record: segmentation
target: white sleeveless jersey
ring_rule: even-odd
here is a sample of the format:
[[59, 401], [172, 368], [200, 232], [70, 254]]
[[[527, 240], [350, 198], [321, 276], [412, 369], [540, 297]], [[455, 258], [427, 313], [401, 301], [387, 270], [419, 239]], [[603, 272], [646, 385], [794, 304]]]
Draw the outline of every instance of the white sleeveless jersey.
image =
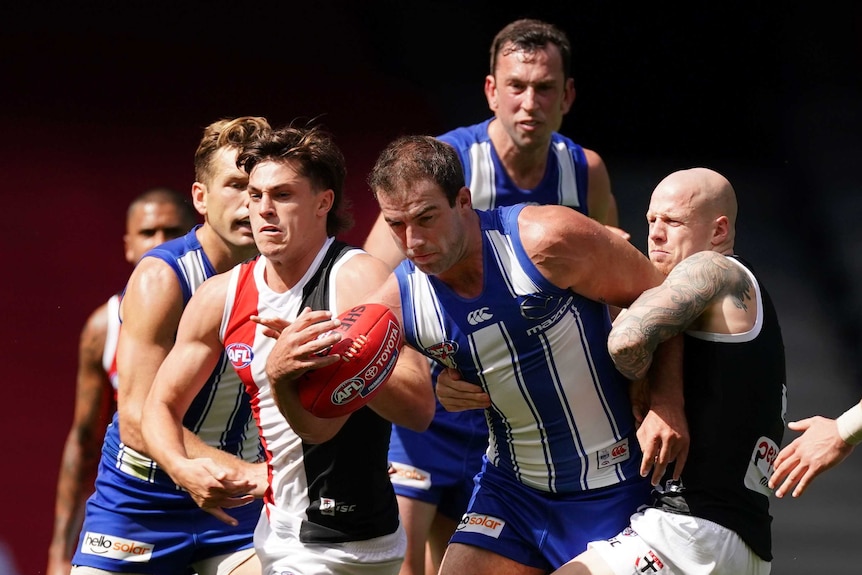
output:
[[606, 306], [550, 284], [530, 261], [520, 242], [517, 221], [522, 205], [478, 212], [483, 229], [484, 287], [480, 296], [469, 301], [457, 295], [435, 277], [424, 274], [406, 260], [396, 269], [402, 299], [405, 336], [409, 344], [442, 364], [458, 369], [465, 380], [481, 386], [491, 397], [492, 406], [485, 411], [489, 429], [488, 461], [529, 487], [548, 492], [572, 492], [609, 486], [638, 475], [640, 458], [627, 390], [628, 382], [616, 371], [608, 354], [606, 343], [611, 324]]

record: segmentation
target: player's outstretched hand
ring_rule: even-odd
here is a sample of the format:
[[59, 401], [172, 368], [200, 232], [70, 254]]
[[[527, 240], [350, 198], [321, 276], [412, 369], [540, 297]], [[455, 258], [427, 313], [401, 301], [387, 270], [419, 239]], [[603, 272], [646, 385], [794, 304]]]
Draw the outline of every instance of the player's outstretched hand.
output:
[[654, 486], [658, 484], [670, 463], [674, 463], [673, 479], [679, 479], [687, 458], [690, 440], [688, 427], [684, 412], [677, 408], [664, 408], [652, 405], [637, 430], [637, 437], [643, 452], [643, 458], [640, 471], [642, 476], [647, 476], [652, 469], [651, 482]]
[[187, 459], [175, 468], [173, 476], [174, 481], [186, 489], [198, 506], [222, 521], [233, 526], [238, 525], [238, 521], [223, 510], [248, 504], [254, 500], [252, 492], [258, 487], [246, 477], [241, 477], [219, 465], [209, 458]]
[[447, 368], [438, 376], [436, 388], [437, 396], [441, 404], [448, 411], [454, 412], [472, 409], [483, 409], [490, 406], [490, 396], [477, 385], [462, 380], [460, 373], [456, 369]]
[[818, 416], [809, 418], [788, 423], [788, 429], [805, 432], [781, 450], [774, 463], [774, 472], [769, 481], [768, 486], [775, 490], [775, 496], [781, 498], [792, 489], [792, 497], [800, 497], [813, 479], [825, 471], [841, 463], [853, 450], [854, 446], [847, 443], [840, 437], [835, 420]]

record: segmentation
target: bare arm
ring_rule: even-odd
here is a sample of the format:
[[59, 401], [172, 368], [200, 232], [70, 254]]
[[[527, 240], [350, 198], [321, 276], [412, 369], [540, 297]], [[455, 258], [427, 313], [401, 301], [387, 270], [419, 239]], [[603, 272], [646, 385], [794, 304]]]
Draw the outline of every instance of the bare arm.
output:
[[[429, 426], [434, 416], [436, 406], [430, 374], [430, 367], [427, 359], [420, 353], [406, 344], [402, 350], [392, 377], [383, 389], [369, 405], [383, 417], [402, 427], [421, 432]], [[385, 304], [391, 309], [403, 326], [402, 309], [397, 279], [394, 273], [388, 275], [388, 279], [377, 293], [371, 296], [368, 300]]]
[[661, 285], [642, 294], [617, 321], [609, 336], [609, 351], [618, 369], [630, 379], [638, 379], [645, 376], [652, 362], [653, 354], [660, 343], [680, 334], [713, 310], [721, 311], [721, 304], [725, 296], [731, 296], [738, 306], [745, 307], [750, 296], [751, 283], [749, 277], [735, 264], [717, 252], [705, 251], [690, 256], [676, 265]]
[[[146, 399], [159, 368], [173, 346], [183, 310], [183, 298], [179, 281], [172, 269], [164, 261], [146, 256], [137, 266], [130, 279], [122, 302], [121, 313], [123, 321], [118, 347], [117, 363], [120, 386], [118, 397], [118, 407], [122, 440], [128, 446], [143, 453], [148, 454], [141, 430], [141, 418]], [[207, 457], [224, 462], [241, 461], [232, 455], [206, 444], [190, 430], [183, 428], [185, 447], [191, 457]]]
[[627, 307], [644, 291], [661, 283], [663, 277], [642, 253], [623, 238], [592, 219], [563, 206], [527, 206], [521, 212], [518, 223], [524, 248], [541, 273], [550, 281], [559, 287], [568, 289], [593, 300], [621, 307]]
[[146, 452], [141, 430], [141, 418], [146, 398], [159, 367], [172, 347], [183, 308], [183, 300], [179, 281], [168, 265], [159, 259], [146, 257], [139, 263], [129, 280], [121, 307], [122, 326], [118, 346], [117, 366], [120, 384], [118, 398], [118, 409], [122, 442], [136, 450]]
[[186, 489], [199, 506], [228, 523], [236, 526], [236, 521], [223, 511], [223, 507], [234, 507], [251, 501], [251, 493], [263, 476], [253, 477], [250, 472], [258, 467], [241, 461], [235, 457], [212, 448], [216, 457], [189, 457], [185, 437], [187, 431], [182, 422], [188, 408], [218, 362], [223, 350], [219, 332], [225, 303], [228, 275], [224, 274], [210, 279], [202, 285], [191, 299], [180, 322], [176, 342], [159, 369], [146, 399], [141, 421], [148, 452], [171, 477], [176, 483]]
[[80, 521], [84, 501], [92, 490], [97, 468], [106, 425], [115, 408], [112, 386], [102, 365], [102, 355], [105, 347], [107, 328], [107, 304], [103, 304], [90, 315], [80, 335], [75, 403], [73, 423], [66, 440], [61, 463], [57, 488], [53, 534], [49, 549], [49, 560], [47, 574], [52, 575], [67, 575], [71, 567], [70, 562], [81, 526]]

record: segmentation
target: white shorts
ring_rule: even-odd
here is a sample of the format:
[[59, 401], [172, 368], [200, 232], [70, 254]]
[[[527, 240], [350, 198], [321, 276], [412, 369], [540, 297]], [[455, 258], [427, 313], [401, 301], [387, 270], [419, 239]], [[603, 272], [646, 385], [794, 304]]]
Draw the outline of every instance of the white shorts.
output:
[[397, 575], [400, 571], [407, 545], [405, 532], [401, 525], [391, 534], [363, 541], [327, 544], [310, 544], [299, 541], [300, 521], [276, 510], [271, 506], [267, 506], [259, 521], [254, 534], [255, 550], [262, 565], [262, 575]]
[[609, 540], [591, 542], [588, 547], [601, 555], [616, 575], [719, 575], [769, 575], [772, 563], [759, 558], [735, 532], [711, 521], [700, 518], [649, 508], [632, 516], [631, 527]]

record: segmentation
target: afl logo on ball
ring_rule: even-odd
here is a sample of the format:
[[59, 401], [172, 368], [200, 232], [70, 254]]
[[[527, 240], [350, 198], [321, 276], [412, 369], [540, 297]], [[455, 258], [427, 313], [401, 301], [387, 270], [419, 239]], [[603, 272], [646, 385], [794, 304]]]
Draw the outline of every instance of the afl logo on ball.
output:
[[233, 367], [236, 369], [242, 369], [249, 366], [253, 359], [253, 352], [251, 347], [244, 343], [233, 343], [226, 347], [226, 354]]

